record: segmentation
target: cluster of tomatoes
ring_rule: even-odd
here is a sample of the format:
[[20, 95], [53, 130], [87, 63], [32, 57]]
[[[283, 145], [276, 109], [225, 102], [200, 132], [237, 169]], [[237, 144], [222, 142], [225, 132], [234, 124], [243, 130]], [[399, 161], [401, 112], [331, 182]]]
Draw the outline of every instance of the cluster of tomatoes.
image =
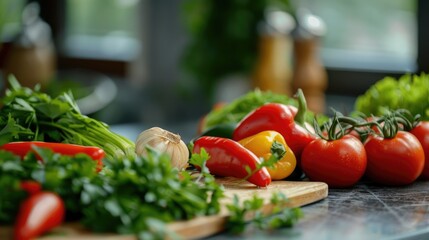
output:
[[[211, 156], [207, 164], [213, 174], [223, 176], [231, 176], [242, 177], [247, 175], [244, 166], [254, 167], [256, 160], [238, 151], [243, 146], [235, 146], [250, 138], [254, 146], [252, 152], [259, 152], [257, 157], [261, 157], [269, 148], [265, 147], [269, 142], [267, 137], [261, 139], [263, 133], [268, 131], [284, 137], [285, 145], [296, 159], [296, 164], [290, 164], [294, 159], [288, 163], [287, 168], [287, 174], [279, 178], [289, 180], [305, 177], [312, 181], [321, 181], [326, 183], [332, 188], [344, 188], [351, 187], [362, 180], [385, 186], [401, 186], [409, 184], [418, 179], [429, 179], [429, 121], [420, 121], [418, 116], [413, 116], [407, 111], [402, 109], [387, 113], [383, 116], [374, 116], [366, 118], [354, 118], [343, 116], [337, 113], [320, 127], [317, 123], [312, 126], [302, 120], [305, 113], [305, 104], [299, 104], [299, 108], [278, 103], [266, 103], [245, 116], [234, 128], [228, 140], [222, 137], [222, 141], [237, 141], [234, 146], [230, 146], [216, 138], [203, 138], [196, 142], [196, 150], [206, 148]], [[268, 177], [260, 178], [252, 183], [261, 186], [269, 185]], [[281, 164], [277, 164], [273, 167], [282, 168]], [[204, 143], [215, 142], [209, 146]], [[249, 158], [253, 161], [242, 161]], [[280, 179], [271, 177], [273, 181]]]
[[[293, 172], [287, 171], [288, 176], [282, 175], [281, 179], [290, 180], [306, 178], [312, 181], [319, 181], [327, 183], [331, 188], [344, 188], [351, 187], [363, 180], [384, 186], [402, 186], [410, 184], [418, 179], [429, 180], [429, 121], [420, 121], [420, 115], [415, 116], [405, 109], [391, 110], [382, 116], [360, 117], [347, 117], [335, 111], [333, 117], [320, 126], [317, 122], [312, 126], [305, 121], [306, 107], [305, 98], [300, 88], [297, 93], [298, 107], [276, 103], [266, 103], [246, 115], [238, 124], [234, 125], [230, 134], [224, 135], [231, 140], [241, 142], [249, 138], [255, 139], [261, 132], [270, 131], [279, 134], [284, 138], [286, 147], [291, 151], [296, 159], [296, 164], [288, 164], [289, 168], [293, 168]], [[227, 145], [216, 142], [211, 152], [212, 156], [207, 163], [208, 165], [213, 162], [237, 162], [235, 169], [224, 163], [218, 165], [220, 170], [215, 172], [222, 175], [237, 176], [237, 168], [244, 168], [244, 165], [254, 166], [255, 164], [244, 163], [239, 159], [250, 159], [237, 154], [237, 150], [229, 146], [227, 151], [219, 149]], [[271, 181], [258, 181], [257, 186], [266, 186]], [[260, 156], [262, 152], [256, 145], [253, 150], [258, 150]], [[259, 146], [265, 146], [259, 141], [254, 141]], [[215, 132], [210, 132], [209, 136], [216, 136]], [[214, 161], [214, 159], [228, 159], [220, 161]], [[242, 171], [241, 175], [245, 175], [246, 171]], [[232, 172], [225, 173], [226, 169]], [[229, 154], [218, 154], [220, 152]]]
[[429, 122], [417, 120], [419, 116], [413, 116], [405, 110], [398, 110], [382, 116], [367, 118], [363, 121], [341, 116], [332, 118], [321, 132], [319, 128], [319, 136], [305, 147], [302, 154], [300, 166], [305, 174], [310, 180], [326, 182], [331, 187], [343, 188], [352, 186], [363, 179], [384, 186], [401, 186], [410, 184], [419, 179], [429, 179]]

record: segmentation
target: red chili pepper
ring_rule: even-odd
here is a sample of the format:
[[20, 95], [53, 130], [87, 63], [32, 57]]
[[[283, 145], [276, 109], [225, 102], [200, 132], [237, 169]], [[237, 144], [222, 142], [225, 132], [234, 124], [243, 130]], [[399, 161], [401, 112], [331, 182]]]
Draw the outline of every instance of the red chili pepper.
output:
[[22, 202], [14, 228], [14, 239], [19, 240], [26, 240], [33, 239], [50, 230], [58, 226], [64, 221], [65, 209], [64, 203], [60, 197], [56, 194], [51, 192], [38, 192], [30, 196]]
[[[204, 136], [197, 139], [194, 143], [193, 153], [200, 153], [201, 149], [204, 148], [210, 156], [206, 164], [207, 167], [212, 174], [219, 176], [228, 176], [242, 179], [247, 177], [250, 174], [245, 170], [248, 165], [253, 172], [260, 163], [260, 161], [257, 156], [237, 142], [233, 140], [225, 138], [217, 137]], [[267, 187], [271, 182], [271, 178], [267, 169], [264, 167], [251, 175], [247, 180], [249, 182], [261, 187]]]
[[40, 183], [36, 181], [32, 180], [25, 180], [27, 181], [22, 181], [20, 184], [21, 189], [22, 189], [28, 193], [30, 195], [32, 195], [38, 193], [42, 190], [42, 187]]
[[[48, 142], [32, 141], [26, 142], [12, 142], [4, 144], [0, 148], [1, 149], [12, 152], [22, 158], [30, 151], [34, 151], [33, 146], [36, 146], [42, 148], [47, 148], [52, 150], [53, 152], [62, 154], [64, 155], [73, 156], [79, 153], [83, 153], [89, 155], [93, 160], [97, 161], [97, 171], [101, 170], [103, 166], [103, 162], [102, 161], [105, 155], [105, 151], [100, 148], [93, 146], [86, 146], [73, 144], [63, 143]], [[41, 160], [40, 156], [37, 156], [38, 159]]]
[[256, 109], [250, 113], [239, 122], [233, 133], [233, 139], [237, 141], [266, 130], [273, 130], [278, 132], [285, 138], [286, 142], [297, 158], [298, 161], [305, 146], [318, 137], [306, 129], [313, 129], [306, 126], [304, 120], [306, 109], [305, 99], [301, 90], [298, 90], [297, 96], [298, 94], [299, 109], [291, 105], [286, 105], [278, 103], [268, 103]]

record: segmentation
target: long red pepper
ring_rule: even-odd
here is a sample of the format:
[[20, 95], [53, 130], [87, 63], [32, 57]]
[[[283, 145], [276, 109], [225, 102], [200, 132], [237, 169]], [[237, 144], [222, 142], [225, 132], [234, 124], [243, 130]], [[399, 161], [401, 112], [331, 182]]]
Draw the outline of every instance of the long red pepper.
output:
[[276, 103], [268, 103], [256, 109], [241, 120], [237, 126], [233, 133], [233, 139], [237, 141], [266, 130], [273, 130], [278, 132], [285, 138], [286, 142], [299, 161], [302, 152], [305, 146], [316, 138], [317, 136], [309, 131], [307, 126], [305, 127], [304, 117], [306, 110], [306, 106], [305, 99], [302, 93], [302, 91], [298, 90], [298, 94], [299, 110], [295, 106]]
[[41, 191], [42, 191], [42, 187], [40, 183], [36, 181], [32, 180], [25, 180], [27, 181], [22, 181], [20, 184], [21, 189], [25, 191], [30, 195], [32, 195]]
[[[24, 141], [22, 142], [12, 142], [4, 144], [0, 148], [4, 150], [9, 151], [23, 158], [28, 153], [31, 151], [34, 151], [33, 146], [36, 146], [42, 148], [47, 148], [52, 150], [53, 152], [63, 154], [63, 155], [74, 156], [79, 153], [83, 153], [89, 156], [97, 162], [97, 170], [101, 170], [103, 166], [103, 162], [102, 161], [105, 155], [105, 151], [100, 148], [91, 146], [85, 146], [73, 144], [63, 143], [48, 142], [34, 141]], [[37, 156], [38, 159], [41, 160], [40, 156]]]
[[[251, 171], [255, 171], [260, 161], [257, 156], [237, 142], [233, 140], [225, 138], [217, 137], [204, 136], [197, 139], [194, 143], [193, 152], [195, 153], [199, 153], [203, 147], [210, 156], [206, 163], [206, 165], [211, 174], [219, 176], [228, 176], [242, 179], [246, 178], [249, 174], [246, 170], [247, 165]], [[271, 182], [271, 178], [267, 169], [264, 167], [255, 172], [248, 178], [246, 180], [249, 182], [261, 187], [267, 187]]]

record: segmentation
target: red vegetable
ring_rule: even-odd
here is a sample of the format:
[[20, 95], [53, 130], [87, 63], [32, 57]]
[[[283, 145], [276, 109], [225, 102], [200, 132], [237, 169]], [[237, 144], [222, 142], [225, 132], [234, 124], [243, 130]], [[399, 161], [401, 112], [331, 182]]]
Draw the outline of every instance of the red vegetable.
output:
[[[194, 143], [193, 152], [196, 153], [200, 153], [201, 149], [204, 148], [210, 156], [206, 163], [206, 165], [212, 175], [223, 176], [229, 176], [243, 179], [247, 177], [248, 173], [245, 167], [249, 166], [252, 171], [256, 169], [260, 162], [257, 156], [237, 142], [233, 140], [225, 138], [217, 137], [204, 136], [197, 139]], [[271, 178], [267, 169], [263, 167], [252, 174], [247, 180], [249, 182], [261, 187], [267, 187], [271, 182]]]
[[417, 138], [411, 133], [403, 131], [399, 131], [392, 137], [383, 137], [376, 135], [370, 136], [365, 143], [365, 148], [367, 153], [368, 161], [366, 176], [371, 180], [377, 183], [385, 185], [397, 186], [410, 184], [418, 178], [422, 172], [424, 166], [425, 158], [424, 152], [422, 146]]
[[30, 180], [26, 180], [28, 181], [23, 181], [20, 183], [21, 189], [23, 189], [25, 191], [30, 195], [32, 195], [38, 193], [42, 190], [42, 187], [40, 183], [36, 181]]
[[22, 202], [14, 228], [14, 238], [17, 240], [22, 240], [33, 239], [60, 225], [63, 221], [65, 213], [65, 207], [63, 201], [57, 194], [50, 192], [40, 192], [29, 196], [27, 199]]
[[0, 148], [1, 149], [12, 152], [22, 158], [30, 151], [34, 151], [33, 146], [37, 146], [38, 147], [51, 149], [53, 152], [58, 153], [65, 155], [73, 156], [79, 153], [83, 153], [89, 155], [93, 160], [97, 161], [97, 170], [101, 170], [103, 166], [103, 162], [102, 161], [105, 155], [105, 151], [97, 147], [63, 143], [46, 142], [34, 141], [29, 141], [27, 142], [12, 142], [4, 144]]
[[237, 141], [256, 134], [263, 131], [272, 130], [279, 132], [284, 137], [286, 142], [293, 152], [298, 161], [305, 146], [316, 138], [314, 134], [308, 131], [308, 126], [305, 127], [304, 117], [306, 109], [305, 99], [302, 94], [302, 91], [298, 91], [300, 109], [298, 110], [294, 106], [277, 103], [268, 103], [256, 109], [250, 113], [239, 122], [233, 133], [233, 139]]
[[321, 181], [327, 183], [329, 187], [340, 188], [350, 187], [356, 184], [361, 178], [365, 172], [367, 162], [367, 158], [364, 146], [357, 138], [351, 135], [345, 135], [339, 139], [333, 140], [327, 140], [320, 138], [313, 141], [305, 147], [301, 157], [301, 167], [306, 176], [313, 181]]
[[421, 144], [423, 148], [425, 157], [425, 162], [423, 170], [420, 177], [425, 180], [429, 180], [429, 122], [427, 121], [421, 121], [410, 131], [419, 141]]

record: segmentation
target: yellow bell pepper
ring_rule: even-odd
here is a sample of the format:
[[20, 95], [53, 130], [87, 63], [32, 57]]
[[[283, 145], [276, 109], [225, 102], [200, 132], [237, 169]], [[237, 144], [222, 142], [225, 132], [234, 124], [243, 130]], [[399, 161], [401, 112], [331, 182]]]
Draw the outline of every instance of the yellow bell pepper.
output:
[[257, 156], [264, 159], [266, 162], [272, 155], [272, 148], [274, 143], [278, 143], [284, 146], [284, 148], [286, 151], [282, 158], [271, 167], [266, 167], [270, 175], [272, 180], [280, 180], [285, 178], [289, 176], [294, 170], [296, 166], [296, 158], [294, 154], [285, 141], [283, 136], [279, 133], [275, 131], [263, 131], [259, 133], [251, 136], [250, 136], [239, 141], [240, 144], [252, 152]]

